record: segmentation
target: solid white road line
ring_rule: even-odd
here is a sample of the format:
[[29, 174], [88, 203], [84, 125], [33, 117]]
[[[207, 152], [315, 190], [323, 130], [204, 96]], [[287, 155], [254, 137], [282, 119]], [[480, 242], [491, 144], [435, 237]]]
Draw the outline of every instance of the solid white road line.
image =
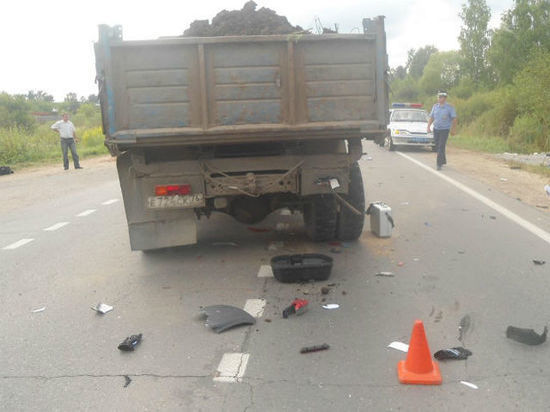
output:
[[3, 250], [12, 250], [24, 245], [33, 241], [35, 239], [29, 238], [24, 238], [26, 239], [22, 239], [16, 242], [4, 247]]
[[217, 382], [223, 382], [230, 383], [241, 382], [246, 370], [247, 365], [249, 358], [249, 354], [245, 353], [225, 353], [223, 356], [217, 369], [216, 376], [212, 379]]
[[103, 205], [109, 205], [115, 203], [119, 201], [119, 199], [111, 199], [101, 203]]
[[550, 244], [550, 234], [542, 229], [502, 206], [465, 185], [447, 176], [441, 172], [436, 170], [409, 156], [398, 151], [397, 154], [405, 158], [438, 177], [444, 180], [483, 203], [494, 210], [511, 220], [538, 237]]
[[69, 224], [69, 222], [60, 222], [42, 230], [47, 231], [54, 231], [59, 229], [60, 228]]
[[252, 316], [258, 318], [259, 318], [263, 315], [264, 309], [266, 302], [264, 299], [248, 299], [245, 304], [243, 310], [247, 312]]
[[78, 217], [84, 217], [89, 215], [95, 212], [97, 210], [95, 209], [88, 209], [76, 215]]
[[261, 265], [257, 275], [259, 278], [263, 278], [274, 277], [271, 266], [269, 265]]

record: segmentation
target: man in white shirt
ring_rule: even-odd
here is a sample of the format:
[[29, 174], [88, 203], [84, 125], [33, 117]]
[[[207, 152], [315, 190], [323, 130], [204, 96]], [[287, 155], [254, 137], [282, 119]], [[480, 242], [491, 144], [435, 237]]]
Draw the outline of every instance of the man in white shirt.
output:
[[59, 120], [51, 126], [51, 129], [55, 130], [59, 133], [60, 137], [63, 159], [64, 169], [68, 170], [69, 167], [68, 150], [70, 148], [72, 157], [74, 164], [75, 169], [82, 169], [79, 163], [79, 159], [78, 155], [76, 151], [76, 147], [75, 140], [77, 139], [75, 131], [76, 131], [75, 127], [71, 121], [70, 121], [67, 113], [63, 113], [63, 120]]

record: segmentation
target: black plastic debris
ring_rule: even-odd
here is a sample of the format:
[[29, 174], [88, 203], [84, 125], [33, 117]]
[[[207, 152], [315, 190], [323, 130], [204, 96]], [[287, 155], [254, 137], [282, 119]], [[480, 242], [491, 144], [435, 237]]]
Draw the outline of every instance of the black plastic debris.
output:
[[301, 354], [303, 354], [321, 351], [326, 350], [327, 350], [331, 347], [326, 343], [321, 345], [316, 345], [307, 347], [303, 347], [300, 351]]
[[459, 335], [458, 340], [464, 344], [464, 342], [466, 335], [470, 329], [471, 325], [471, 319], [469, 315], [466, 315], [460, 320], [458, 329], [459, 331]]
[[316, 281], [325, 280], [329, 278], [334, 260], [330, 257], [322, 254], [297, 254], [295, 255], [284, 255], [276, 256], [271, 259], [271, 264], [274, 276], [279, 281], [285, 283], [293, 283], [313, 280]]
[[132, 380], [128, 375], [124, 375], [125, 381], [124, 388], [126, 388], [132, 381]]
[[12, 169], [8, 166], [0, 166], [0, 175], [5, 175], [12, 174], [14, 173]]
[[321, 292], [324, 296], [325, 295], [329, 294], [330, 290], [330, 288], [328, 287], [323, 287], [321, 288]]
[[126, 338], [122, 343], [118, 345], [118, 349], [122, 351], [134, 351], [134, 348], [141, 342], [142, 338], [142, 334], [140, 333], [136, 335], [132, 335]]
[[538, 345], [544, 343], [546, 339], [548, 331], [548, 327], [546, 325], [542, 334], [538, 334], [532, 329], [520, 328], [512, 326], [509, 326], [506, 331], [506, 337], [521, 343], [529, 345]]
[[217, 333], [220, 333], [231, 328], [242, 325], [252, 325], [256, 323], [256, 319], [247, 312], [237, 307], [226, 305], [214, 305], [202, 308], [200, 309], [207, 318], [206, 325], [208, 326]]
[[536, 265], [543, 265], [547, 262], [546, 261], [542, 260], [539, 260], [533, 259], [533, 263]]
[[454, 348], [440, 350], [434, 353], [434, 357], [438, 360], [463, 360], [467, 358], [472, 355], [472, 352], [462, 347], [452, 347]]

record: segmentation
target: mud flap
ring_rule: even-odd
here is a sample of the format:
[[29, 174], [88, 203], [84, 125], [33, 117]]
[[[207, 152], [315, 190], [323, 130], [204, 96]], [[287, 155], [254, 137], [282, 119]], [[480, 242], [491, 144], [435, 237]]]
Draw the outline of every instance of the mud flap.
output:
[[197, 233], [195, 216], [192, 210], [182, 212], [182, 217], [176, 220], [153, 221], [149, 222], [129, 223], [129, 231], [131, 250], [147, 250], [193, 244], [197, 243]]

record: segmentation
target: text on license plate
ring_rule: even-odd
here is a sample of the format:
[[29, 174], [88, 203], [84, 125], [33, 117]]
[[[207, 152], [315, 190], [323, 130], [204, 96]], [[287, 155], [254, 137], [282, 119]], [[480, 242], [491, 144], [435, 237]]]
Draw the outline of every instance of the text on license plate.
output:
[[151, 209], [181, 208], [186, 208], [205, 207], [204, 193], [197, 193], [199, 194], [185, 195], [163, 196], [154, 196], [148, 197], [147, 207]]

